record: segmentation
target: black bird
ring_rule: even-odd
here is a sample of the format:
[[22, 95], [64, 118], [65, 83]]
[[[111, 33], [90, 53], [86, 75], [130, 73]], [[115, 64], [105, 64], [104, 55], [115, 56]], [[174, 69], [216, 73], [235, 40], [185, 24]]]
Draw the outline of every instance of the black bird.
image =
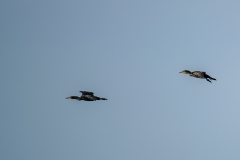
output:
[[88, 101], [104, 100], [108, 100], [105, 98], [101, 98], [93, 95], [95, 94], [93, 92], [83, 91], [79, 91], [82, 93], [81, 97], [76, 96], [72, 96], [65, 98], [68, 99], [75, 99], [81, 101], [81, 100]]
[[190, 76], [197, 78], [205, 79], [209, 82], [212, 83], [211, 80], [215, 80], [217, 79], [213, 78], [206, 74], [206, 72], [198, 71], [191, 72], [188, 70], [184, 70], [181, 72], [178, 73], [187, 74]]

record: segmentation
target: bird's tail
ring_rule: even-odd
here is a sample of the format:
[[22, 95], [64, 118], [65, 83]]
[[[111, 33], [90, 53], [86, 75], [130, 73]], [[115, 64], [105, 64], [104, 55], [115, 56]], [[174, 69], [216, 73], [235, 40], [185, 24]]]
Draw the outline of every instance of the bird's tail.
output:
[[106, 98], [102, 98], [95, 96], [96, 100], [108, 100]]
[[216, 80], [217, 79], [213, 78], [206, 74], [206, 78], [208, 78], [212, 80]]

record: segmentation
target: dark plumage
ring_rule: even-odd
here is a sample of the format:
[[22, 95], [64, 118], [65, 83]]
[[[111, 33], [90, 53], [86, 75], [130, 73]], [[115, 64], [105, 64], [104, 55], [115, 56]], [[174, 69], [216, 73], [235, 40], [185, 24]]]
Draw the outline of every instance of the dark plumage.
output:
[[178, 72], [184, 74], [190, 74], [188, 75], [196, 78], [206, 79], [208, 82], [212, 83], [211, 80], [215, 80], [217, 79], [213, 78], [206, 74], [206, 72], [197, 71], [191, 72], [187, 70], [183, 70], [182, 72]]
[[105, 98], [101, 98], [93, 95], [95, 94], [93, 92], [83, 91], [79, 91], [82, 93], [81, 97], [76, 96], [72, 96], [65, 98], [68, 99], [75, 99], [81, 101], [81, 100], [88, 101], [104, 100], [108, 100]]

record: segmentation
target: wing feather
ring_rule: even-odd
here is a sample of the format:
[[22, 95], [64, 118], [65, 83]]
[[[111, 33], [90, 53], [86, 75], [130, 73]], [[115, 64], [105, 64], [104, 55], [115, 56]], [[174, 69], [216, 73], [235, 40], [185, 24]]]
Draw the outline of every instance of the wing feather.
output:
[[81, 95], [94, 95], [94, 93], [93, 92], [83, 91], [79, 91], [83, 94]]

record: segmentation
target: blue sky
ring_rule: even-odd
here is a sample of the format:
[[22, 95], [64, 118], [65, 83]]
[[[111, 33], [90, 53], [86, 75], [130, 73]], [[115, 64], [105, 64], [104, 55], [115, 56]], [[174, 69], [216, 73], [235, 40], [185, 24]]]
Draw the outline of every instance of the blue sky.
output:
[[[0, 123], [1, 127], [0, 146], [0, 159], [9, 160], [49, 160], [56, 159], [60, 160], [73, 159], [94, 160], [98, 159], [111, 160], [144, 160], [148, 159], [157, 160], [211, 160], [215, 159], [222, 160], [239, 160], [240, 137], [239, 116], [240, 111], [239, 92], [239, 83], [240, 77], [238, 73], [239, 63], [240, 40], [239, 1], [219, 1], [215, 0], [205, 1], [151, 1], [111, 1], [107, 0], [101, 1], [61, 1], [52, 0], [34, 1], [24, 0], [20, 1], [10, 0], [0, 2], [0, 32], [1, 51], [0, 64], [1, 80]], [[85, 102], [64, 99], [71, 95], [80, 95], [79, 90], [93, 91], [97, 96], [108, 98], [108, 101]], [[178, 73], [184, 69], [205, 71], [211, 76], [218, 79], [211, 84], [205, 80], [193, 78]]]

